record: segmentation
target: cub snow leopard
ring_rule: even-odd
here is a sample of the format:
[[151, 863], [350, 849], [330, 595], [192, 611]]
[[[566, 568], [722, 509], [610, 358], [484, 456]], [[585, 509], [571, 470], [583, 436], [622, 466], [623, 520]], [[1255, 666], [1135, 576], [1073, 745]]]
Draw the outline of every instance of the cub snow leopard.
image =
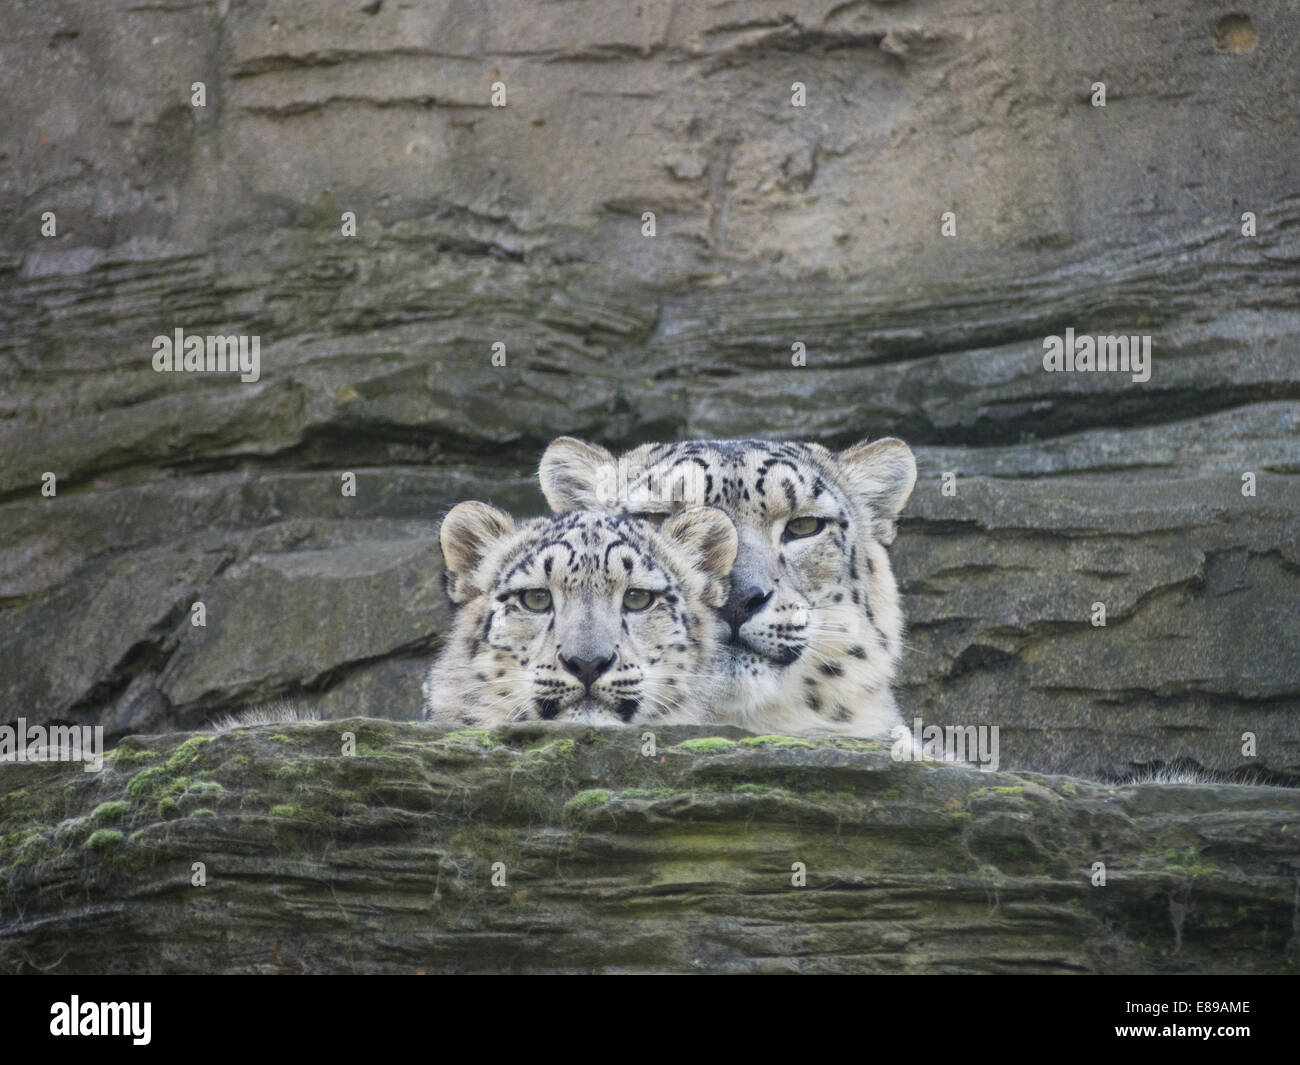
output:
[[726, 635], [716, 613], [726, 602], [737, 545], [736, 531], [723, 511], [704, 507], [684, 509], [658, 527], [623, 515], [568, 513], [516, 523], [509, 514], [481, 502], [464, 502], [450, 510], [440, 529], [446, 591], [456, 608], [446, 642], [426, 681], [424, 718], [446, 724], [488, 726], [516, 720], [576, 720], [595, 724], [703, 722], [720, 672], [713, 660]]
[[731, 634], [720, 666], [726, 677], [713, 705], [717, 721], [776, 733], [826, 730], [882, 738], [902, 722], [889, 687], [900, 655], [903, 625], [897, 589], [885, 547], [895, 538], [895, 519], [911, 494], [916, 478], [915, 460], [906, 443], [889, 437], [834, 453], [817, 444], [755, 440], [703, 441], [643, 445], [616, 460], [606, 449], [564, 436], [551, 443], [538, 470], [542, 488], [552, 510], [597, 509], [654, 520], [688, 506], [707, 505], [724, 509], [739, 533], [739, 547], [723, 616]]

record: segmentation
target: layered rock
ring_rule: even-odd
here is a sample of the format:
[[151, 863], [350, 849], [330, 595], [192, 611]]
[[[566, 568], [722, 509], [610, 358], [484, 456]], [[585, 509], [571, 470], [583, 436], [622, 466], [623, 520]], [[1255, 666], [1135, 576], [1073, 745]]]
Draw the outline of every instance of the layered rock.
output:
[[[620, 448], [653, 438], [779, 434], [841, 444], [893, 432], [915, 445], [923, 473], [894, 549], [911, 631], [899, 692], [906, 711], [934, 724], [998, 724], [1006, 764], [1097, 775], [1181, 759], [1279, 780], [1300, 778], [1300, 317], [1300, 208], [1293, 177], [1300, 146], [1300, 31], [1285, 0], [1264, 0], [1229, 24], [1192, 0], [1086, 18], [1063, 0], [1028, 17], [986, 4], [846, 3], [624, 6], [487, 4], [224, 3], [186, 8], [56, 2], [12, 7], [0, 53], [0, 155], [0, 593], [0, 717], [104, 724], [111, 737], [197, 724], [249, 703], [288, 693], [331, 714], [415, 716], [421, 672], [445, 626], [435, 534], [438, 517], [460, 499], [480, 497], [528, 514], [542, 506], [530, 479], [546, 441], [567, 432]], [[1152, 377], [1043, 371], [1043, 339], [1067, 330], [1152, 336]], [[174, 331], [261, 337], [260, 379], [153, 371], [151, 339]]]
[[97, 775], [68, 764], [0, 765], [0, 963], [6, 971], [94, 972], [1004, 972], [1279, 973], [1291, 970], [1297, 952], [1295, 886], [1300, 867], [1300, 791], [1268, 787], [1148, 784], [1115, 788], [1057, 776], [987, 772], [944, 764], [894, 761], [881, 745], [846, 739], [799, 740], [693, 727], [657, 729], [652, 748], [642, 728], [590, 729], [545, 725], [447, 734], [419, 724], [350, 719], [195, 736], [130, 737]]

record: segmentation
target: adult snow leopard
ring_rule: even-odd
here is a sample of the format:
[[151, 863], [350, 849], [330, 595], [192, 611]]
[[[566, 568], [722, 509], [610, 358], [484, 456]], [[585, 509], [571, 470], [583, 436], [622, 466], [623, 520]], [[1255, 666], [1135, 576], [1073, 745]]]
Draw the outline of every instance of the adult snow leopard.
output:
[[819, 444], [749, 440], [695, 441], [640, 446], [618, 459], [601, 447], [563, 436], [549, 446], [538, 470], [542, 489], [553, 510], [589, 508], [654, 520], [698, 504], [721, 508], [734, 522], [740, 543], [723, 616], [730, 635], [722, 665], [726, 681], [714, 701], [718, 721], [771, 732], [831, 731], [882, 738], [902, 722], [889, 687], [900, 655], [903, 625], [897, 588], [885, 547], [895, 538], [895, 520], [914, 488], [917, 467], [910, 449], [901, 440], [886, 438], [833, 453]]
[[702, 507], [685, 509], [659, 526], [615, 514], [570, 513], [518, 522], [505, 512], [480, 502], [465, 502], [450, 510], [440, 529], [446, 591], [457, 610], [445, 644], [426, 681], [424, 718], [446, 724], [488, 726], [516, 720], [576, 720], [596, 724], [705, 722], [712, 689], [721, 675], [712, 662], [726, 634], [716, 611], [725, 604], [737, 544], [736, 531], [723, 511]]

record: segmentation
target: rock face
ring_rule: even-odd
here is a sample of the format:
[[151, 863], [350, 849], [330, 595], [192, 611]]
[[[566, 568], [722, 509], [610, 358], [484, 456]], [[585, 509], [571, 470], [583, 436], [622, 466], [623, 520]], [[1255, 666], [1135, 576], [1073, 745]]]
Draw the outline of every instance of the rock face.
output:
[[[1010, 972], [1275, 973], [1293, 971], [1297, 957], [1296, 878], [1300, 870], [1300, 791], [1273, 787], [1140, 785], [1112, 788], [1066, 778], [894, 761], [880, 745], [848, 739], [798, 740], [692, 727], [660, 729], [652, 753], [639, 730], [542, 726], [445, 734], [419, 724], [354, 719], [206, 736], [131, 737], [116, 749], [99, 775], [68, 764], [2, 765], [4, 835], [0, 840], [0, 970], [70, 973], [165, 972]], [[355, 754], [342, 754], [347, 732], [355, 738]]]
[[[1300, 780], [1300, 196], [1300, 30], [1289, 0], [1262, 0], [1229, 19], [1192, 0], [1086, 17], [1071, 0], [1049, 0], [1031, 18], [987, 3], [799, 3], [576, 5], [282, 1], [178, 7], [7, 2], [0, 83], [0, 653], [0, 718], [104, 724], [110, 736], [191, 726], [247, 703], [289, 693], [331, 714], [415, 716], [420, 674], [444, 627], [435, 526], [449, 505], [476, 497], [528, 514], [542, 507], [531, 477], [546, 441], [567, 432], [619, 449], [654, 438], [780, 434], [840, 445], [893, 432], [916, 447], [922, 474], [894, 550], [911, 632], [899, 696], [926, 723], [1000, 726], [1004, 764], [1098, 775], [1176, 759]], [[1151, 336], [1152, 375], [1045, 372], [1043, 339], [1066, 332]], [[259, 377], [154, 372], [153, 337], [191, 334], [260, 337]]]

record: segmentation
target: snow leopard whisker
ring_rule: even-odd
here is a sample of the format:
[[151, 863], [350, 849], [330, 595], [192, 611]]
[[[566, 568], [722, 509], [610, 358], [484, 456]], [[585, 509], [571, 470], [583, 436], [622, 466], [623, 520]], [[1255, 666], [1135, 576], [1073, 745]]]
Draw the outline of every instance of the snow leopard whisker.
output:
[[[837, 636], [842, 637], [847, 641], [858, 642], [858, 636], [849, 632], [842, 624], [823, 620], [815, 623], [811, 623], [807, 631], [816, 634], [814, 638], [824, 636]], [[938, 653], [931, 650], [924, 649], [908, 641], [901, 636], [896, 639], [899, 646], [915, 653], [929, 656]]]

